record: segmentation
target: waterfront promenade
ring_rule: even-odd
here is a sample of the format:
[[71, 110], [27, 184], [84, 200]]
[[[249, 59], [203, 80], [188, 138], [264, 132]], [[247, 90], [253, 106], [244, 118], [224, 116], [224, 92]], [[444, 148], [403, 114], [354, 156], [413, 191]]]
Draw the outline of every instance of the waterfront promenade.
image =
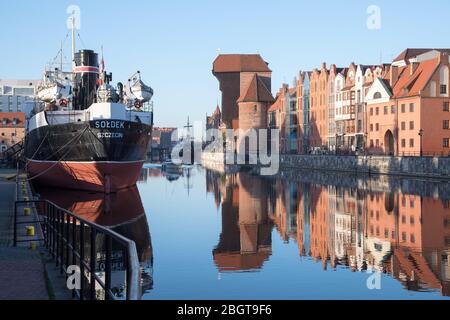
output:
[[46, 283], [44, 262], [39, 250], [31, 250], [27, 248], [13, 248], [13, 216], [16, 184], [15, 179], [11, 180], [7, 180], [15, 175], [15, 170], [0, 169], [0, 268], [0, 282], [2, 286], [2, 290], [0, 290], [0, 300], [48, 300], [49, 296]]

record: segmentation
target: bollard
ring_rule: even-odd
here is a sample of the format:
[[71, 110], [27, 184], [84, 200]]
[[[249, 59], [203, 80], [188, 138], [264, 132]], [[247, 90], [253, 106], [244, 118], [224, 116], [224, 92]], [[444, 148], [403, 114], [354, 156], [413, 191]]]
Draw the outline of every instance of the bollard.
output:
[[27, 235], [27, 236], [32, 237], [36, 236], [35, 235], [35, 227], [33, 226], [28, 226], [26, 227]]
[[31, 208], [24, 208], [24, 215], [26, 216], [30, 216], [31, 214]]

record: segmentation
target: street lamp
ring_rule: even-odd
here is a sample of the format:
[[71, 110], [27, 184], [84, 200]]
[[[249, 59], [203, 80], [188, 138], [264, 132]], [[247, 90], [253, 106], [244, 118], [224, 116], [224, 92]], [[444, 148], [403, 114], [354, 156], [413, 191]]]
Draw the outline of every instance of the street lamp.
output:
[[422, 129], [419, 130], [420, 142], [420, 157], [423, 157], [423, 142], [424, 130]]

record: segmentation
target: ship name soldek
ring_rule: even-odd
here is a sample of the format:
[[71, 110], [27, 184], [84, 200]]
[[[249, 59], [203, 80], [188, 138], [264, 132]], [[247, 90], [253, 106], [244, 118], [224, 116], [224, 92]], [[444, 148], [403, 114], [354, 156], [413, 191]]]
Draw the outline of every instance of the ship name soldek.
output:
[[[95, 121], [94, 125], [96, 129], [125, 129], [125, 122], [123, 121], [106, 120], [103, 120], [99, 121]], [[98, 132], [96, 136], [100, 139], [104, 138], [115, 139], [122, 139], [125, 135], [121, 132]]]

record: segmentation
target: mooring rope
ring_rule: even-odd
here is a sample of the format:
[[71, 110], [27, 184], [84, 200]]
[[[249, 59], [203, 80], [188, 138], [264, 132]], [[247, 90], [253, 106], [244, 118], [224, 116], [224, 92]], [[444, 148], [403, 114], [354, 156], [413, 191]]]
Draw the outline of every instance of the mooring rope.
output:
[[[27, 178], [26, 181], [31, 181], [40, 177], [45, 174], [51, 170], [59, 164], [64, 161], [63, 159], [72, 149], [73, 148], [69, 148], [54, 164], [42, 172], [37, 175], [30, 178]], [[70, 144], [76, 140], [80, 139], [85, 132], [86, 132], [89, 127], [86, 127], [79, 135], [71, 139], [70, 141], [60, 148], [49, 157], [50, 158], [55, 155], [66, 147]]]

